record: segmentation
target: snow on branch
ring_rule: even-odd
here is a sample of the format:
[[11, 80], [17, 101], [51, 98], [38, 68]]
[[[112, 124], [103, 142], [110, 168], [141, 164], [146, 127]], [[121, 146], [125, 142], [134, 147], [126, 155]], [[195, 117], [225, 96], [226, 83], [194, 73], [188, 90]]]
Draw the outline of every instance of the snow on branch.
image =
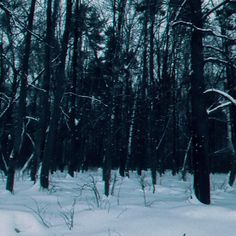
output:
[[216, 111], [221, 108], [223, 108], [227, 106], [232, 104], [230, 101], [228, 102], [226, 102], [219, 105], [211, 109], [209, 108], [207, 109], [207, 113], [208, 115], [214, 112], [215, 111]]
[[187, 21], [183, 21], [182, 20], [178, 21], [174, 21], [171, 23], [172, 27], [177, 27], [175, 26], [181, 25], [192, 28], [196, 30], [201, 31], [201, 32], [210, 34], [216, 37], [222, 38], [232, 42], [235, 42], [236, 39], [235, 38], [231, 38], [225, 35], [220, 34], [215, 32], [211, 29], [201, 28], [196, 26], [192, 23]]
[[225, 92], [218, 89], [217, 89], [211, 88], [213, 89], [206, 89], [208, 90], [204, 91], [204, 94], [211, 92], [216, 93], [222, 96], [226, 99], [230, 101], [221, 104], [211, 109], [212, 108], [208, 108], [207, 110], [207, 114], [209, 114], [213, 112], [219, 110], [217, 109], [223, 108], [231, 104], [235, 105], [236, 107], [236, 98], [235, 100], [232, 96]]
[[211, 92], [212, 92], [216, 93], [222, 96], [228, 100], [230, 101], [228, 102], [224, 102], [226, 103], [221, 104], [216, 107], [212, 109], [207, 109], [207, 113], [209, 114], [214, 111], [219, 110], [217, 109], [222, 108], [231, 104], [232, 104], [236, 106], [236, 98], [235, 100], [232, 96], [225, 92], [217, 89], [206, 89], [208, 90], [204, 91], [204, 94]]
[[235, 100], [232, 96], [225, 92], [217, 89], [211, 88], [213, 89], [206, 89], [208, 90], [204, 91], [204, 94], [211, 92], [214, 92], [221, 95], [231, 102], [233, 105], [236, 105], [236, 98]]
[[236, 65], [233, 64], [228, 61], [213, 57], [209, 57], [205, 59], [204, 58], [204, 63], [217, 63], [233, 66], [236, 70]]

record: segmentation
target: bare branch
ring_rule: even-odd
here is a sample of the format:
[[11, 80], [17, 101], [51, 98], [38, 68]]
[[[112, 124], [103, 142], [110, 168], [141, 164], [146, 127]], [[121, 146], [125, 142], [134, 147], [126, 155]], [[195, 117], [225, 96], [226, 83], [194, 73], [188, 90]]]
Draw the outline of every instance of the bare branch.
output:
[[61, 113], [62, 112], [65, 116], [65, 117], [69, 119], [70, 117], [64, 110], [62, 106], [60, 106]]
[[178, 9], [174, 19], [174, 22], [177, 21], [178, 18], [184, 6], [187, 2], [187, 0], [183, 0], [183, 2], [182, 3]]
[[203, 15], [202, 19], [204, 20], [212, 13], [221, 7], [230, 2], [230, 0], [226, 0], [222, 2], [217, 5], [207, 12], [207, 13]]
[[[23, 29], [30, 33], [32, 36], [44, 43], [46, 43], [44, 39], [39, 35], [35, 33], [30, 30], [25, 26], [24, 22], [23, 22], [18, 18], [16, 17], [14, 13], [5, 6], [4, 5], [3, 3], [0, 3], [0, 9], [4, 10], [8, 15], [10, 15], [13, 21], [16, 26], [17, 27], [21, 29]], [[49, 46], [53, 48], [52, 44], [51, 46], [50, 44]]]
[[224, 54], [225, 57], [225, 52], [219, 48], [215, 47], [211, 45], [204, 45], [204, 48], [210, 49], [218, 52], [222, 54]]
[[209, 57], [205, 59], [204, 62], [205, 63], [217, 63], [233, 66], [236, 70], [236, 65], [233, 64], [228, 61], [213, 57]]
[[163, 132], [161, 137], [159, 141], [157, 147], [156, 145], [156, 150], [158, 150], [164, 138], [169, 125], [171, 118], [169, 117], [166, 125]]
[[217, 89], [212, 88], [214, 89], [206, 89], [208, 90], [204, 91], [204, 94], [211, 92], [216, 93], [222, 96], [228, 100], [234, 105], [236, 106], [236, 99], [235, 99], [230, 95], [227, 93]]
[[7, 106], [5, 108], [1, 113], [0, 116], [0, 120], [6, 112], [10, 107], [12, 103], [10, 102], [8, 102]]
[[89, 100], [100, 102], [98, 103], [105, 105], [103, 106], [108, 107], [108, 105], [104, 103], [103, 102], [102, 100], [98, 99], [93, 96], [91, 97], [92, 96], [81, 95], [71, 92], [66, 92], [65, 95], [71, 95], [81, 98], [91, 99]]
[[21, 170], [20, 169], [20, 174], [22, 177], [24, 173], [29, 166], [30, 163], [34, 156], [33, 152], [25, 163]]
[[48, 92], [44, 89], [40, 88], [36, 86], [31, 83], [31, 84], [28, 85], [35, 89], [45, 93]]
[[199, 31], [202, 31], [203, 33], [207, 33], [212, 35], [216, 37], [222, 38], [232, 42], [235, 42], [236, 39], [234, 38], [229, 38], [228, 36], [216, 33], [216, 32], [211, 29], [200, 28], [196, 26], [190, 22], [184, 21], [176, 21], [171, 23], [172, 27], [177, 27], [175, 26], [181, 25], [195, 29]]
[[232, 102], [228, 101], [230, 102], [226, 102], [219, 105], [211, 109], [209, 108], [207, 109], [207, 113], [208, 115], [216, 111], [221, 108], [223, 108], [232, 104]]
[[187, 159], [189, 155], [188, 154], [191, 147], [192, 141], [192, 137], [190, 137], [187, 147], [185, 153], [183, 165], [181, 172], [182, 172], [182, 178], [185, 182], [186, 180], [186, 167]]
[[[45, 68], [43, 68], [33, 80], [31, 84], [29, 84], [29, 86], [33, 86], [31, 85], [36, 82], [43, 74], [45, 72]], [[50, 63], [52, 64], [59, 58], [60, 54], [59, 54], [53, 59], [52, 59]]]
[[25, 116], [26, 119], [38, 122], [39, 120], [40, 119], [30, 116]]
[[4, 166], [5, 170], [8, 170], [8, 166], [4, 155], [3, 156], [3, 152], [2, 155], [1, 155]]

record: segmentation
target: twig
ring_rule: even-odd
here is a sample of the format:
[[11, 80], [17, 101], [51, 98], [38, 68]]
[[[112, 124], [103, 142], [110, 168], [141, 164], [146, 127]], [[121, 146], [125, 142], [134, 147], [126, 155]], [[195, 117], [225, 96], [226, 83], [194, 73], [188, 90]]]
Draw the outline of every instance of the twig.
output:
[[26, 207], [31, 210], [36, 214], [43, 224], [45, 226], [48, 228], [50, 228], [50, 226], [51, 226], [49, 222], [47, 222], [45, 218], [45, 214], [47, 209], [47, 205], [42, 206], [34, 199], [32, 199], [34, 202], [36, 206], [36, 209], [30, 207]]
[[69, 210], [65, 210], [62, 206], [58, 199], [57, 200], [58, 206], [59, 206], [61, 210], [60, 209], [60, 214], [65, 222], [65, 223], [67, 226], [69, 230], [73, 230], [72, 229], [74, 226], [74, 220], [75, 210], [75, 206], [77, 202], [78, 201], [74, 198], [73, 202], [72, 203], [71, 208]]
[[103, 100], [98, 99], [93, 96], [91, 97], [92, 96], [81, 95], [71, 92], [66, 92], [65, 95], [72, 95], [80, 98], [84, 98], [89, 99], [93, 101], [96, 101], [102, 104], [106, 107], [107, 107], [109, 106], [102, 101]]
[[209, 15], [215, 11], [229, 2], [230, 2], [230, 0], [226, 0], [222, 2], [217, 5], [210, 10], [206, 13], [203, 15], [202, 20], [205, 20]]

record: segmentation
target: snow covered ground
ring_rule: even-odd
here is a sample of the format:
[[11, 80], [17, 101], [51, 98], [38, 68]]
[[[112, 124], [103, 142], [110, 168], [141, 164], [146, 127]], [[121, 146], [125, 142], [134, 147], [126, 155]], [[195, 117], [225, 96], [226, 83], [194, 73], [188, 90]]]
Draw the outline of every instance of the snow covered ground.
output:
[[155, 194], [151, 185], [150, 174], [146, 172], [142, 178], [138, 177], [135, 173], [131, 173], [130, 178], [121, 178], [113, 172], [113, 178], [111, 186], [114, 195], [107, 198], [103, 196], [103, 183], [101, 179], [101, 170], [78, 173], [74, 179], [63, 173], [55, 173], [51, 178], [50, 191], [42, 191], [37, 184], [33, 185], [27, 176], [16, 176], [15, 189], [14, 195], [5, 191], [5, 180], [3, 176], [0, 180], [0, 236], [18, 236], [67, 236], [181, 236], [236, 236], [236, 190], [227, 188], [227, 176], [222, 174], [211, 175], [212, 194], [212, 203], [209, 207], [200, 203], [192, 196], [192, 177], [188, 176], [187, 182], [183, 182], [178, 176], [173, 176], [168, 172], [158, 179]]

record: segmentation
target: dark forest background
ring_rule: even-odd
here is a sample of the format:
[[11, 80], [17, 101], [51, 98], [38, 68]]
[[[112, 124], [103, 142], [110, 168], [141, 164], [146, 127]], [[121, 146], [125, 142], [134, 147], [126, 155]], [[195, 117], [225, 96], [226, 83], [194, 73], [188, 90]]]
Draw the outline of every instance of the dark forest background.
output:
[[194, 185], [197, 197], [209, 204], [208, 185], [210, 172], [231, 172], [229, 183], [233, 185], [236, 169], [235, 147], [236, 115], [233, 96], [236, 100], [236, 49], [235, 26], [236, 1], [164, 0], [93, 0], [1, 0], [0, 5], [0, 166], [7, 176], [7, 190], [13, 191], [15, 169], [30, 170], [31, 180], [35, 182], [39, 176], [42, 188], [48, 188], [50, 172], [66, 169], [72, 177], [75, 171], [85, 171], [89, 168], [102, 167], [105, 184], [105, 194], [109, 195], [109, 186], [112, 168], [119, 168], [120, 176], [127, 176], [130, 170], [136, 170], [140, 176], [143, 170], [151, 169], [153, 184], [156, 183], [157, 172], [161, 174], [167, 169], [171, 169], [173, 174], [181, 172], [184, 180], [187, 171], [194, 173], [195, 179]]

